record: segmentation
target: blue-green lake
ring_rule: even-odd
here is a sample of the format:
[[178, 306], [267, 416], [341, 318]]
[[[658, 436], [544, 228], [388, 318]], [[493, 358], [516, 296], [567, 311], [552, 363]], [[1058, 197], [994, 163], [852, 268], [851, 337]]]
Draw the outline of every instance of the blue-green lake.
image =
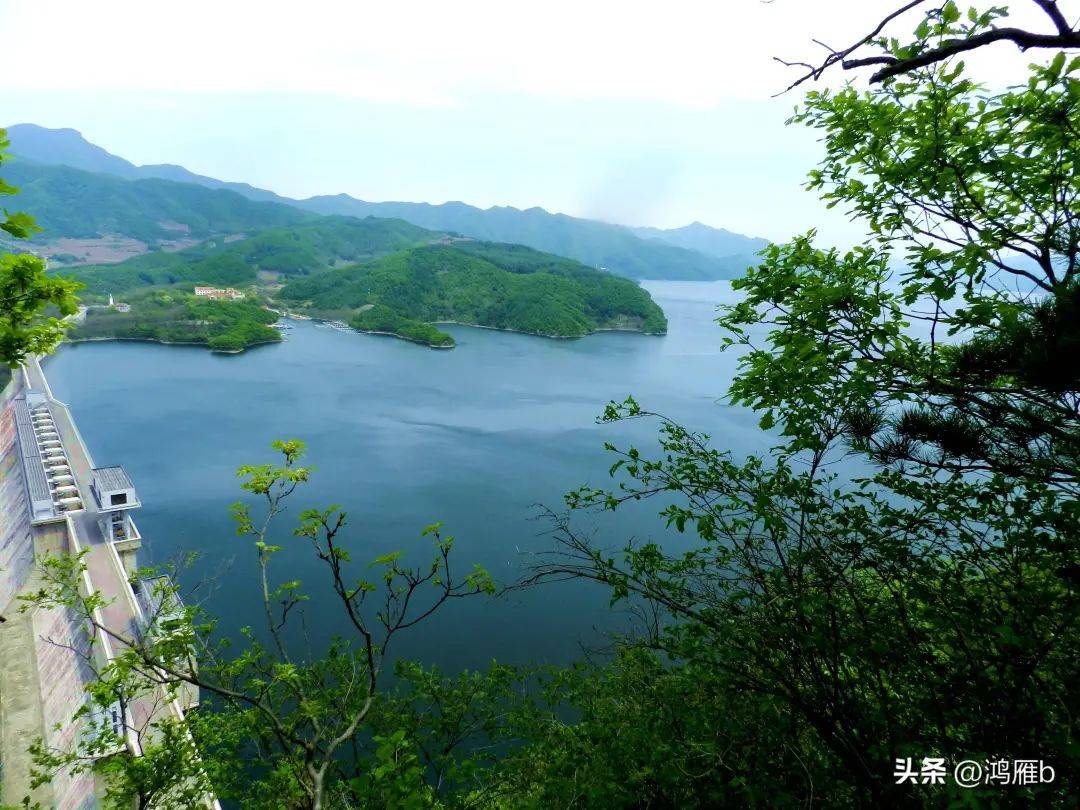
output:
[[[303, 507], [339, 504], [349, 512], [348, 544], [357, 560], [398, 548], [421, 549], [420, 530], [436, 520], [457, 538], [454, 554], [459, 571], [481, 562], [502, 584], [511, 582], [553, 542], [535, 517], [537, 503], [561, 509], [562, 494], [583, 484], [603, 485], [612, 460], [603, 443], [653, 445], [656, 424], [640, 422], [598, 426], [594, 420], [608, 401], [633, 394], [644, 406], [713, 436], [714, 443], [740, 454], [767, 446], [753, 415], [721, 401], [735, 369], [735, 356], [720, 353], [722, 333], [713, 321], [716, 304], [733, 300], [729, 284], [719, 283], [645, 283], [670, 320], [667, 337], [607, 332], [568, 342], [466, 327], [447, 327], [459, 344], [453, 351], [435, 351], [398, 340], [295, 323], [286, 342], [227, 357], [196, 348], [113, 341], [66, 346], [44, 366], [56, 395], [69, 403], [97, 464], [124, 464], [137, 485], [144, 505], [135, 518], [144, 537], [143, 563], [163, 563], [195, 550], [201, 559], [184, 577], [192, 599], [204, 600], [228, 630], [260, 620], [251, 547], [236, 536], [227, 509], [239, 496], [236, 466], [274, 460], [269, 444], [276, 438], [299, 438], [308, 443], [308, 462], [318, 468], [307, 488], [294, 497], [278, 528], [285, 550], [276, 562], [281, 579], [302, 579], [309, 591], [323, 592], [326, 577], [306, 544], [289, 533]], [[458, 600], [403, 639], [398, 651], [453, 669], [484, 665], [488, 660], [565, 662], [624, 619], [608, 610], [606, 592], [583, 582], [541, 588], [496, 599]], [[628, 537], [678, 543], [655, 516], [660, 504], [645, 503], [625, 512], [581, 520], [602, 544], [619, 545]], [[315, 598], [306, 608], [306, 625], [317, 641], [346, 630], [339, 614], [325, 598]]]

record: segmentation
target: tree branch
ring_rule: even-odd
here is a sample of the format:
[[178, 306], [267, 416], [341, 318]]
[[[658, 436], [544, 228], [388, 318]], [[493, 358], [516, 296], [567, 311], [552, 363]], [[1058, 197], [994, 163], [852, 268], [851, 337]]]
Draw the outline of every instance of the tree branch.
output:
[[1080, 48], [1080, 32], [1070, 30], [1064, 33], [1052, 34], [1037, 34], [1017, 28], [1011, 27], [986, 31], [964, 39], [950, 40], [937, 47], [912, 58], [900, 60], [890, 56], [882, 56], [844, 62], [844, 70], [868, 65], [881, 64], [887, 65], [872, 75], [869, 80], [872, 84], [940, 62], [958, 54], [1001, 41], [1013, 42], [1020, 50], [1055, 48], [1065, 49]]
[[809, 80], [818, 81], [828, 69], [836, 65], [847, 71], [867, 67], [880, 67], [870, 76], [869, 83], [874, 84], [946, 60], [956, 55], [998, 42], [1011, 42], [1023, 51], [1031, 49], [1067, 49], [1080, 48], [1080, 32], [1068, 22], [1055, 0], [1031, 0], [1044, 12], [1054, 25], [1054, 33], [1038, 33], [1015, 27], [993, 28], [962, 38], [945, 40], [938, 45], [914, 56], [902, 58], [886, 53], [869, 56], [855, 56], [856, 52], [875, 41], [888, 24], [927, 0], [911, 0], [882, 19], [869, 33], [847, 48], [836, 51], [818, 40], [813, 41], [829, 50], [828, 56], [818, 65], [802, 61], [788, 61], [774, 56], [774, 60], [786, 66], [806, 68], [806, 72], [777, 95], [781, 95]]

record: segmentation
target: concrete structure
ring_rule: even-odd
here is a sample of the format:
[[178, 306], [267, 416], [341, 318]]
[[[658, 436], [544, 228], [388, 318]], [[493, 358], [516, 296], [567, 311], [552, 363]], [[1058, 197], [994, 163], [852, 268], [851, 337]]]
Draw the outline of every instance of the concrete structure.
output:
[[84, 307], [80, 307], [79, 313], [75, 318], [76, 322], [84, 322], [87, 309], [108, 309], [123, 313], [129, 312], [131, 308], [129, 303], [115, 301], [113, 296], [110, 292], [108, 303], [104, 305], [97, 305], [93, 304]]
[[55, 519], [58, 511], [50, 490], [45, 465], [45, 455], [43, 446], [39, 442], [30, 406], [25, 397], [21, 397], [14, 402], [15, 420], [19, 443], [19, 454], [23, 467], [23, 475], [32, 523], [39, 523]]
[[96, 468], [91, 471], [90, 489], [99, 515], [98, 524], [101, 535], [111, 540], [129, 574], [134, 574], [137, 569], [136, 553], [141, 546], [141, 536], [129, 514], [130, 510], [140, 507], [141, 503], [134, 486], [122, 466]]
[[233, 288], [216, 288], [205, 286], [196, 286], [194, 289], [194, 294], [199, 297], [205, 297], [211, 299], [230, 299], [237, 300], [245, 297], [243, 292]]
[[35, 561], [44, 555], [71, 552], [65, 512], [54, 500], [51, 480], [60, 480], [65, 466], [55, 461], [56, 435], [47, 396], [39, 390], [30, 390], [18, 374], [0, 398], [0, 564], [0, 614], [7, 620], [0, 625], [0, 761], [3, 766], [0, 806], [16, 806], [25, 795], [45, 807], [87, 808], [96, 806], [97, 787], [92, 773], [62, 773], [48, 784], [31, 790], [28, 747], [43, 736], [48, 744], [68, 744], [75, 731], [70, 718], [86, 701], [86, 687], [92, 682], [92, 670], [87, 664], [91, 639], [86, 628], [59, 609], [35, 609], [26, 613], [17, 609], [17, 598], [41, 586]]
[[0, 396], [0, 615], [28, 580], [34, 562], [32, 524], [32, 500], [29, 495], [23, 472], [24, 464], [17, 435], [17, 422], [14, 398], [21, 388], [16, 378]]
[[[16, 806], [27, 796], [44, 807], [77, 810], [98, 807], [103, 788], [92, 769], [78, 774], [62, 771], [48, 783], [31, 790], [28, 746], [37, 738], [60, 750], [70, 750], [85, 725], [74, 721], [98, 669], [109, 664], [124, 643], [167, 628], [170, 614], [179, 615], [180, 603], [163, 601], [170, 590], [153, 581], [131, 583], [141, 538], [129, 511], [142, 505], [128, 474], [120, 467], [96, 467], [66, 405], [54, 398], [36, 359], [30, 359], [0, 397], [0, 614], [7, 620], [0, 625], [0, 806]], [[59, 553], [84, 555], [83, 590], [107, 597], [94, 619], [116, 636], [94, 634], [94, 627], [66, 609], [38, 607], [22, 613], [16, 608], [18, 596], [34, 592], [41, 585], [35, 561]], [[194, 688], [173, 700], [156, 688], [129, 699], [125, 715], [116, 704], [103, 714], [105, 719], [124, 732], [127, 748], [136, 756], [142, 752], [140, 739], [153, 739], [153, 722], [165, 716], [180, 718], [199, 698]], [[217, 809], [217, 801], [208, 795], [204, 806]]]

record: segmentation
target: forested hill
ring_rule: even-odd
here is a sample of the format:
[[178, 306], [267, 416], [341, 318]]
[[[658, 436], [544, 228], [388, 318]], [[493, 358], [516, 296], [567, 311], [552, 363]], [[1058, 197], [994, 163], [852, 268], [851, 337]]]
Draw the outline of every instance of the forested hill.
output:
[[[629, 227], [554, 213], [538, 208], [492, 207], [484, 210], [458, 201], [435, 205], [407, 202], [370, 202], [342, 194], [295, 200], [241, 183], [231, 183], [193, 173], [182, 167], [169, 164], [138, 166], [85, 140], [77, 131], [21, 124], [8, 127], [13, 153], [23, 158], [22, 167], [13, 162], [11, 168], [24, 173], [15, 185], [32, 185], [25, 173], [32, 170], [27, 158], [34, 163], [85, 169], [114, 179], [106, 194], [116, 195], [123, 210], [114, 215], [107, 204], [100, 214], [87, 215], [87, 204], [102, 203], [102, 193], [90, 194], [91, 187], [71, 196], [56, 194], [26, 203], [27, 210], [41, 211], [41, 202], [50, 205], [50, 214], [43, 218], [47, 238], [117, 234], [151, 242], [169, 237], [160, 221], [181, 222], [198, 230], [204, 221], [227, 222], [221, 209], [232, 210], [233, 197], [201, 198], [193, 191], [179, 191], [180, 186], [146, 187], [181, 195], [174, 209], [184, 215], [169, 214], [165, 201], [153, 197], [141, 213], [132, 192], [114, 184], [121, 177], [137, 187], [151, 178], [164, 178], [226, 195], [235, 194], [255, 202], [328, 215], [397, 218], [427, 229], [452, 232], [475, 239], [522, 244], [635, 279], [705, 280], [740, 277], [752, 263], [763, 241], [698, 224], [686, 230], [642, 229], [641, 235]], [[202, 215], [196, 210], [184, 211], [197, 200], [214, 201], [216, 207]], [[236, 231], [245, 231], [254, 226], [237, 226]], [[91, 184], [85, 174], [80, 182]]]
[[118, 263], [69, 268], [59, 271], [82, 282], [88, 295], [122, 294], [141, 287], [190, 283], [235, 286], [252, 284], [261, 278], [265, 281], [315, 272], [346, 263], [354, 263], [438, 239], [440, 235], [399, 220], [370, 218], [321, 217], [313, 221], [291, 227], [270, 228], [234, 242], [218, 238], [180, 252], [156, 251]]
[[658, 334], [666, 332], [666, 318], [647, 292], [634, 282], [522, 246], [463, 241], [447, 245], [432, 245], [403, 251], [356, 266], [334, 270], [290, 282], [279, 292], [279, 298], [291, 306], [316, 312], [335, 313], [360, 330], [388, 333], [434, 346], [452, 346], [454, 339], [432, 325], [439, 322], [455, 322], [557, 337], [581, 336], [602, 329], [623, 329]]
[[317, 220], [317, 215], [287, 205], [253, 201], [233, 191], [213, 190], [197, 185], [157, 179], [125, 180], [106, 174], [83, 171], [65, 166], [47, 166], [16, 160], [4, 166], [5, 180], [19, 188], [19, 206], [32, 212], [46, 239], [65, 238], [93, 238], [110, 235], [127, 237], [151, 244], [180, 237], [203, 237], [219, 234], [232, 234], [270, 227], [300, 224]]

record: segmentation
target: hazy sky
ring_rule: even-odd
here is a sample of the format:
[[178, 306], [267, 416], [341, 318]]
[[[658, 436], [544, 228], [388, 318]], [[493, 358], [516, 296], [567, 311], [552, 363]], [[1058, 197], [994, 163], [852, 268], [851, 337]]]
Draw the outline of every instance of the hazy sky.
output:
[[137, 163], [172, 162], [221, 179], [241, 180], [292, 196], [344, 192], [367, 199], [532, 206], [630, 224], [680, 225], [694, 220], [776, 240], [816, 225], [828, 239], [849, 244], [861, 233], [800, 188], [819, 151], [813, 133], [782, 125], [800, 96], [772, 97], [792, 75], [771, 57], [817, 58], [822, 52], [810, 37], [845, 46], [897, 0], [727, 0], [651, 2], [592, 0], [325, 1], [294, 3], [189, 0], [185, 3], [0, 0], [0, 29], [6, 33], [0, 55], [0, 124], [23, 122], [78, 129], [93, 142]]

